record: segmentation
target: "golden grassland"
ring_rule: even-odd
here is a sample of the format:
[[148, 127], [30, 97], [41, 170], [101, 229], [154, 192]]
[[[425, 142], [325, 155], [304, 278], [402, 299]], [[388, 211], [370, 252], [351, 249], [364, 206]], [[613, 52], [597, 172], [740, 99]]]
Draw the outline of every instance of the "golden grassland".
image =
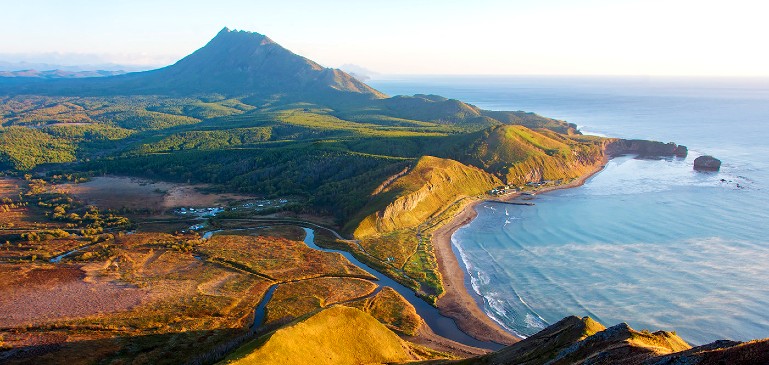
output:
[[443, 355], [402, 340], [373, 317], [357, 309], [340, 306], [336, 306], [324, 310], [308, 318], [267, 335], [242, 347], [222, 362], [224, 364], [332, 364], [340, 365], [349, 364], [372, 364], [402, 362], [427, 359]]
[[323, 277], [282, 284], [277, 288], [266, 308], [266, 324], [277, 322], [287, 322], [318, 309], [364, 297], [373, 293], [377, 285], [367, 280], [354, 278]]
[[347, 303], [345, 305], [357, 308], [371, 315], [392, 330], [398, 333], [410, 336], [415, 336], [420, 327], [424, 324], [423, 320], [416, 312], [414, 308], [409, 302], [393, 289], [388, 287], [383, 287], [376, 295]]
[[278, 238], [253, 237], [228, 235], [214, 235], [209, 241], [197, 248], [198, 252], [206, 257], [206, 260], [228, 267], [256, 274], [271, 280], [286, 281], [328, 276], [357, 277], [373, 279], [369, 274], [351, 263], [340, 254], [323, 252], [311, 249], [302, 242]]
[[[280, 237], [295, 241], [303, 241], [306, 233], [302, 227], [285, 223], [271, 223], [267, 220], [250, 222], [250, 221], [237, 220], [215, 219], [215, 228], [223, 231], [215, 235], [239, 235], [276, 237]], [[321, 232], [328, 232], [324, 230], [318, 230], [316, 233], [316, 241]]]
[[[269, 275], [288, 280], [314, 279], [283, 283], [268, 306], [268, 312], [285, 320], [287, 315], [300, 316], [333, 303], [360, 298], [370, 294], [376, 286], [368, 280], [349, 277], [327, 277], [323, 275], [339, 275], [361, 274], [333, 254], [315, 251], [313, 256], [303, 243], [280, 238], [216, 236], [209, 242], [194, 245], [204, 247], [202, 256], [221, 257], [220, 253], [229, 243], [243, 248], [246, 242], [254, 243], [248, 253], [256, 253], [247, 270], [233, 268], [205, 258], [196, 258], [196, 253], [169, 248], [169, 242], [178, 241], [184, 237], [157, 233], [137, 233], [116, 238], [110, 258], [89, 259], [75, 258], [64, 264], [25, 264], [20, 276], [20, 265], [3, 264], [0, 272], [17, 274], [15, 279], [0, 286], [0, 293], [4, 293], [0, 308], [15, 320], [0, 323], [3, 346], [18, 348], [39, 346], [41, 341], [55, 334], [59, 336], [56, 353], [66, 356], [93, 346], [106, 346], [113, 349], [108, 355], [95, 352], [93, 360], [129, 358], [138, 354], [125, 347], [147, 351], [142, 357], [149, 363], [176, 363], [182, 359], [206, 355], [206, 349], [214, 348], [243, 333], [250, 323], [254, 308], [273, 281], [264, 278]], [[262, 249], [280, 251], [283, 255], [278, 261], [291, 270], [281, 270], [276, 264], [257, 255]], [[307, 307], [293, 296], [306, 296], [313, 292], [319, 304]], [[170, 348], [186, 348], [185, 352], [163, 359]], [[46, 363], [46, 357], [35, 357], [35, 361]], [[148, 343], [154, 343], [157, 349], [147, 350]], [[58, 356], [51, 356], [49, 363], [57, 363]], [[40, 277], [54, 278], [41, 282]], [[32, 332], [36, 335], [21, 335]]]
[[387, 199], [380, 201], [374, 199], [366, 210], [373, 210], [372, 214], [367, 215], [355, 229], [354, 235], [359, 238], [390, 232], [403, 228], [416, 227], [425, 220], [438, 213], [457, 200], [465, 196], [471, 196], [484, 193], [490, 189], [501, 184], [500, 180], [480, 169], [465, 165], [453, 160], [427, 156], [421, 158], [409, 172], [381, 190], [381, 194], [396, 193], [397, 197], [393, 200]]
[[398, 280], [432, 301], [441, 295], [443, 289], [428, 231], [431, 226], [424, 224], [437, 218], [445, 211], [468, 197], [477, 196], [501, 184], [499, 179], [479, 169], [448, 159], [442, 159], [428, 156], [420, 159], [411, 170], [394, 180], [388, 185], [378, 190], [381, 197], [375, 196], [365, 211], [371, 211], [356, 228], [354, 233], [365, 253], [364, 260], [389, 273]]

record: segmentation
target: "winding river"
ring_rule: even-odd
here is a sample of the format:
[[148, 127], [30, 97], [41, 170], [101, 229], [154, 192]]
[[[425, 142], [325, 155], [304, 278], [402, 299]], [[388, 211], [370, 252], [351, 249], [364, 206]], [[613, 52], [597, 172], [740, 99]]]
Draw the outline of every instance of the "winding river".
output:
[[[410, 289], [379, 272], [354, 257], [350, 252], [339, 250], [323, 248], [315, 244], [314, 229], [303, 227], [306, 234], [303, 242], [310, 248], [325, 252], [339, 253], [352, 263], [376, 278], [379, 288], [386, 286], [395, 290], [409, 302], [415, 309], [418, 315], [423, 318], [427, 325], [438, 335], [465, 345], [495, 350], [505, 346], [492, 342], [477, 340], [459, 329], [454, 320], [441, 314], [438, 310], [419, 297]], [[254, 330], [264, 322], [267, 303], [271, 300], [273, 294], [280, 283], [276, 283], [271, 286], [255, 309], [253, 323], [250, 329]], [[91, 246], [86, 245], [64, 253], [50, 260], [53, 264], [58, 262], [63, 258]], [[207, 231], [202, 235], [202, 239], [208, 239], [222, 230]], [[311, 223], [291, 222], [299, 226], [312, 225]], [[324, 227], [313, 225], [319, 229], [328, 229]], [[257, 228], [243, 228], [238, 230], [248, 230]], [[329, 231], [336, 235], [335, 231]]]
[[[377, 278], [380, 287], [385, 286], [390, 287], [395, 290], [411, 304], [419, 315], [436, 334], [462, 344], [481, 348], [494, 349], [499, 349], [504, 346], [493, 342], [480, 341], [468, 335], [459, 329], [453, 319], [440, 314], [438, 310], [419, 297], [410, 289], [377, 271], [360, 261], [347, 251], [323, 248], [315, 244], [314, 235], [315, 231], [311, 228], [303, 227], [306, 233], [304, 243], [309, 247], [319, 251], [339, 253], [355, 265]], [[266, 306], [279, 283], [269, 288], [269, 289], [255, 310], [254, 321], [254, 327], [259, 325], [264, 321]]]

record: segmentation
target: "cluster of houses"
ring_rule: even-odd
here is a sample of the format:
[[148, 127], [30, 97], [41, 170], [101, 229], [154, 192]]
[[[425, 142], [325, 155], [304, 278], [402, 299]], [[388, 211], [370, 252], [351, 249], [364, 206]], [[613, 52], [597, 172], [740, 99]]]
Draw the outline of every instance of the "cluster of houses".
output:
[[[186, 216], [207, 217], [212, 217], [226, 210], [224, 207], [192, 208], [194, 207], [182, 207], [174, 210], [174, 214]], [[286, 204], [290, 201], [286, 199], [277, 199], [275, 200], [262, 200], [245, 203], [237, 207], [231, 207], [230, 210], [246, 209], [261, 210], [270, 207], [278, 207]]]
[[537, 188], [538, 187], [550, 185], [558, 185], [562, 184], [563, 180], [561, 179], [557, 179], [559, 180], [543, 180], [536, 182], [528, 182], [527, 181], [526, 186]]
[[[496, 196], [503, 196], [515, 193], [521, 192], [525, 187], [518, 187], [511, 185], [505, 185], [493, 189], [489, 191], [489, 195]], [[537, 188], [544, 186], [551, 185], [559, 185], [563, 182], [560, 178], [559, 180], [552, 180], [530, 181], [525, 184], [526, 187]]]
[[174, 213], [180, 215], [189, 215], [201, 217], [211, 217], [215, 215], [224, 211], [223, 207], [196, 208], [189, 208], [183, 207], [175, 210], [174, 209]]
[[501, 186], [493, 189], [489, 191], [489, 194], [493, 196], [503, 196], [515, 193], [520, 191], [520, 188], [510, 185], [504, 185], [506, 186]]
[[203, 223], [199, 224], [196, 224], [188, 228], [189, 230], [194, 231], [201, 230], [199, 229], [205, 228], [205, 224]]
[[[289, 202], [287, 199], [279, 199], [274, 201], [270, 200], [261, 200], [242, 204], [241, 208], [264, 208], [270, 206], [280, 206]], [[232, 209], [235, 210], [235, 208]]]

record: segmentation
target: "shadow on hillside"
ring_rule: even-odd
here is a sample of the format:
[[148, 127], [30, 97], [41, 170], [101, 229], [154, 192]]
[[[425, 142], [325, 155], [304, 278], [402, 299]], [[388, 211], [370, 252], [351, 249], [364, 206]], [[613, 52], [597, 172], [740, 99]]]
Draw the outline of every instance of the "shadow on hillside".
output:
[[[222, 329], [180, 332], [163, 334], [107, 337], [112, 334], [84, 331], [53, 330], [44, 332], [31, 331], [2, 332], [6, 346], [15, 341], [26, 339], [37, 344], [10, 348], [0, 348], [0, 364], [84, 364], [99, 363], [120, 364], [124, 363], [137, 364], [209, 364], [217, 362], [246, 342], [270, 332], [280, 325], [280, 323], [260, 328], [256, 331], [244, 331], [240, 329]], [[79, 340], [73, 338], [86, 336], [102, 338]]]

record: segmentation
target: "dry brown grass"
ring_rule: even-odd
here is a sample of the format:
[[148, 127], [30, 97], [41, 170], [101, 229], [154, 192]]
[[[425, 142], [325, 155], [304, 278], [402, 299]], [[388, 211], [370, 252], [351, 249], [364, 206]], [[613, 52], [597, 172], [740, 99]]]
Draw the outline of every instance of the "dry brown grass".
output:
[[73, 318], [78, 318], [128, 310], [141, 304], [149, 299], [149, 292], [135, 287], [110, 281], [96, 280], [85, 281], [86, 273], [78, 267], [46, 265], [32, 268], [28, 265], [4, 265], [1, 270], [4, 283], [0, 288], [0, 323], [0, 327], [33, 326]]
[[250, 199], [254, 197], [234, 194], [206, 193], [202, 191], [208, 185], [194, 185], [163, 182], [154, 182], [140, 179], [125, 177], [97, 177], [85, 183], [73, 184], [64, 184], [57, 187], [58, 191], [66, 191], [89, 203], [105, 208], [114, 209], [126, 208], [135, 209], [164, 210], [176, 207], [208, 207], [224, 205], [231, 201]]
[[302, 227], [291, 225], [272, 225], [268, 222], [255, 222], [231, 220], [216, 220], [216, 228], [223, 230], [218, 235], [262, 236], [269, 237], [279, 237], [302, 242], [305, 236], [305, 232]]
[[77, 248], [90, 243], [90, 241], [82, 239], [57, 239], [48, 241], [32, 242], [23, 241], [17, 242], [7, 242], [9, 243], [0, 242], [0, 260], [13, 262], [37, 260], [42, 261], [47, 261], [51, 258], [57, 255]]
[[289, 321], [318, 309], [342, 302], [348, 301], [370, 295], [378, 286], [367, 280], [352, 278], [318, 278], [282, 284], [277, 288], [267, 306], [265, 323]]
[[[5, 202], [0, 202], [0, 261], [11, 262], [31, 261], [46, 262], [51, 258], [73, 249], [93, 243], [90, 237], [75, 236], [85, 226], [72, 224], [59, 220], [53, 220], [50, 216], [52, 208], [48, 207], [43, 207], [37, 204], [37, 195], [30, 193], [30, 186], [36, 184], [25, 180], [8, 178], [0, 178], [0, 194], [4, 194]], [[49, 234], [43, 239], [39, 240], [23, 238], [22, 234], [34, 233], [41, 237], [55, 230], [62, 230], [72, 235], [62, 238], [56, 238]], [[52, 185], [40, 184], [40, 190], [43, 194], [50, 189]], [[24, 194], [20, 199], [19, 193]], [[13, 200], [9, 204], [8, 199]]]
[[308, 247], [302, 242], [273, 237], [257, 237], [226, 235], [216, 235], [198, 247], [198, 251], [205, 255], [208, 260], [235, 268], [262, 275], [280, 281], [286, 281], [313, 278], [323, 276], [336, 276], [359, 277], [374, 279], [368, 273], [354, 265], [340, 254], [317, 251]]
[[[5, 346], [45, 346], [52, 341], [56, 343], [56, 352], [65, 357], [80, 352], [83, 357], [92, 361], [103, 355], [113, 359], [150, 343], [153, 356], [143, 355], [149, 363], [167, 362], [176, 363], [190, 356], [191, 351], [171, 356], [157, 349], [181, 347], [203, 343], [210, 347], [221, 343], [244, 331], [250, 324], [254, 308], [271, 283], [252, 275], [196, 259], [192, 254], [164, 248], [156, 242], [176, 238], [166, 234], [137, 234], [118, 237], [109, 258], [70, 264], [0, 264], [0, 276], [11, 278], [0, 283], [0, 327], [6, 327], [0, 333]], [[92, 346], [114, 348], [108, 354], [90, 350]], [[42, 336], [18, 336], [18, 331], [36, 331]], [[33, 356], [35, 362], [45, 363], [44, 357]], [[207, 347], [195, 348], [193, 352], [205, 352]]]
[[17, 198], [20, 192], [22, 192], [26, 185], [25, 181], [20, 179], [7, 177], [0, 177], [0, 198]]
[[411, 336], [416, 335], [418, 330], [423, 323], [422, 319], [416, 312], [414, 308], [409, 302], [393, 289], [385, 286], [379, 293], [372, 297], [345, 304], [346, 305], [355, 307], [368, 313], [394, 331]]

